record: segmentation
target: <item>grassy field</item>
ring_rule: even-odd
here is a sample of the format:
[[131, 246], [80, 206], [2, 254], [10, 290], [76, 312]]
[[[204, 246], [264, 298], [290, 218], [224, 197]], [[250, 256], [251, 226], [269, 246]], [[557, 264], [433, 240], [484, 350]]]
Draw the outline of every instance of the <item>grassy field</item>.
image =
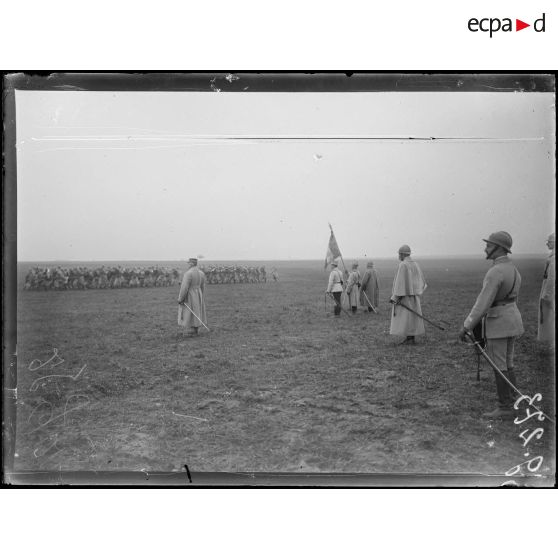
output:
[[[554, 425], [532, 419], [522, 425], [484, 420], [480, 415], [496, 406], [493, 372], [483, 367], [480, 383], [476, 381], [476, 357], [472, 348], [457, 341], [457, 333], [478, 292], [488, 264], [480, 255], [477, 259], [419, 259], [429, 286], [422, 303], [425, 316], [451, 324], [445, 332], [427, 326], [427, 335], [415, 346], [398, 346], [389, 334], [389, 295], [397, 260], [376, 261], [381, 286], [379, 314], [332, 317], [332, 303], [323, 301], [327, 277], [321, 262], [261, 262], [279, 269], [279, 283], [208, 285], [206, 295], [209, 332], [185, 340], [176, 322], [178, 288], [162, 288], [52, 292], [23, 292], [22, 283], [29, 265], [20, 263], [18, 301], [18, 388], [16, 470], [63, 470], [180, 471], [186, 463], [191, 471], [387, 473], [470, 473], [501, 474], [526, 460], [520, 433], [526, 428], [544, 426], [544, 436], [529, 443], [530, 458], [541, 454], [545, 459], [537, 473], [552, 476], [555, 470]], [[524, 281], [519, 305], [527, 332], [517, 343], [516, 364], [519, 386], [525, 394], [542, 394], [541, 408], [553, 416], [555, 379], [553, 358], [536, 344], [538, 292], [544, 263], [542, 258], [515, 258]]]

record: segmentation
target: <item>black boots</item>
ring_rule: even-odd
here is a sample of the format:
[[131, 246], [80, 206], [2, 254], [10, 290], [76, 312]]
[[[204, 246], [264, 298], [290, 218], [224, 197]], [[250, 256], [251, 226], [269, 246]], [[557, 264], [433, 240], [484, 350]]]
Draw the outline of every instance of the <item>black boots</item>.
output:
[[410, 345], [410, 344], [414, 345], [415, 343], [415, 336], [407, 336], [405, 340], [400, 343], [400, 345]]
[[[483, 414], [483, 417], [499, 419], [509, 419], [514, 418], [515, 414], [513, 407], [514, 402], [517, 396], [516, 392], [512, 388], [499, 372], [495, 372], [496, 386], [499, 404], [498, 408], [491, 412]], [[507, 371], [502, 371], [508, 380], [516, 387], [516, 376], [514, 370], [511, 369]]]

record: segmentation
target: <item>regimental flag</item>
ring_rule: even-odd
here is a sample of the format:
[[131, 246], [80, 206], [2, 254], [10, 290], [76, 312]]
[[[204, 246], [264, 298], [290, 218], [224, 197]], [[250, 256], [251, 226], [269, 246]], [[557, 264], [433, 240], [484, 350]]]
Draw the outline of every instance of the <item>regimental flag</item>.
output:
[[325, 270], [336, 258], [341, 257], [341, 253], [338, 246], [335, 236], [332, 229], [330, 224], [331, 232], [327, 250], [324, 268]]

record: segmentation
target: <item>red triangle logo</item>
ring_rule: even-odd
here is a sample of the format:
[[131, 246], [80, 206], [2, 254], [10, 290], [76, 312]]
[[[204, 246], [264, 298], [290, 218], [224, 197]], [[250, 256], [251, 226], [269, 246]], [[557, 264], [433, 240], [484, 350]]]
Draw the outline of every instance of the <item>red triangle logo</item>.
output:
[[528, 27], [530, 27], [530, 24], [523, 22], [522, 20], [516, 19], [516, 31], [519, 31]]

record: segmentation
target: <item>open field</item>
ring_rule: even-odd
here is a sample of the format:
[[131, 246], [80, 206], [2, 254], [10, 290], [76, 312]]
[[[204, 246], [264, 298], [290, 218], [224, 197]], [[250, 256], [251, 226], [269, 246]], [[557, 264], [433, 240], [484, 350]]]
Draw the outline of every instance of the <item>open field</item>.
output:
[[[31, 264], [18, 267], [18, 389], [16, 470], [66, 470], [179, 471], [186, 463], [191, 471], [329, 472], [358, 473], [472, 473], [501, 474], [525, 460], [520, 433], [527, 427], [544, 426], [544, 436], [529, 443], [531, 455], [545, 457], [538, 474], [554, 475], [554, 431], [550, 422], [490, 422], [480, 416], [496, 406], [493, 372], [483, 367], [480, 383], [476, 381], [477, 360], [472, 347], [457, 342], [458, 331], [479, 290], [488, 262], [478, 259], [418, 259], [429, 286], [422, 303], [425, 316], [452, 324], [445, 333], [427, 325], [427, 335], [415, 346], [398, 347], [389, 335], [389, 295], [397, 260], [377, 260], [376, 265], [380, 280], [380, 313], [332, 318], [332, 301], [323, 309], [327, 275], [321, 262], [260, 262], [268, 268], [278, 266], [279, 283], [208, 285], [206, 295], [209, 332], [185, 340], [176, 322], [178, 288], [159, 288], [54, 292], [22, 291], [23, 278]], [[554, 410], [554, 365], [550, 355], [536, 344], [537, 305], [544, 258], [515, 258], [524, 281], [519, 304], [527, 333], [517, 343], [516, 360], [519, 388], [528, 394], [542, 393], [541, 407], [552, 417]], [[156, 263], [181, 266], [179, 262]]]

